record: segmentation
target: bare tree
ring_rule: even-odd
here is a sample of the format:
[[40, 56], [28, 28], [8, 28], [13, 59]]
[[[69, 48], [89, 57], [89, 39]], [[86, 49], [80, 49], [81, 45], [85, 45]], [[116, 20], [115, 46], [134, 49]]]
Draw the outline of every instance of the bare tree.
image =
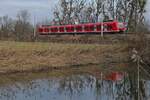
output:
[[53, 21], [58, 24], [74, 24], [74, 23], [73, 19], [76, 18], [80, 19], [81, 15], [80, 17], [81, 12], [85, 6], [86, 0], [60, 0], [59, 4], [54, 11], [54, 19]]
[[27, 12], [29, 11], [23, 10], [21, 11], [17, 14], [17, 19], [15, 25], [15, 29], [14, 27], [15, 31], [14, 33], [17, 37], [17, 40], [30, 40], [28, 39], [32, 37], [33, 27], [30, 23], [29, 21], [30, 17], [30, 14]]
[[140, 24], [144, 23], [144, 17], [145, 9], [146, 1], [148, 0], [116, 0], [116, 17], [118, 20], [121, 19], [125, 22], [125, 21], [129, 23], [128, 24], [129, 30], [134, 31], [137, 25]]
[[87, 0], [60, 0], [59, 4], [56, 8], [54, 15], [55, 15], [54, 18], [58, 19], [54, 21], [60, 22], [57, 24], [63, 24], [61, 23], [63, 20], [64, 24], [72, 24], [74, 17], [79, 19], [81, 23], [82, 22], [90, 22], [94, 19], [95, 20], [91, 22], [96, 22], [101, 19], [105, 20], [106, 19], [111, 19], [115, 20], [115, 19], [122, 22], [127, 22], [129, 30], [134, 31], [136, 30], [136, 26], [139, 24], [140, 24], [144, 23], [144, 19], [145, 7], [147, 0]]
[[1, 19], [0, 24], [1, 22], [1, 38], [4, 37], [2, 38], [6, 38], [10, 37], [11, 33], [13, 30], [13, 20], [7, 16], [3, 16]]

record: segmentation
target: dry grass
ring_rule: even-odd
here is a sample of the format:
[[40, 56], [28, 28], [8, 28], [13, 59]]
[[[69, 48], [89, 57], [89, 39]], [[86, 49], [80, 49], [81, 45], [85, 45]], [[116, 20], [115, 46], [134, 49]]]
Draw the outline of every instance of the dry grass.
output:
[[109, 62], [112, 63], [120, 61], [120, 59], [124, 59], [124, 56], [121, 56], [126, 54], [125, 48], [127, 47], [126, 44], [100, 44], [102, 45], [94, 44], [71, 44], [51, 43], [43, 43], [37, 42], [33, 43], [29, 42], [20, 42], [4, 41], [0, 41], [0, 71], [1, 73], [14, 72], [29, 71], [36, 70], [51, 69], [56, 68], [54, 69], [60, 68], [64, 68], [68, 66], [79, 65], [96, 64]]

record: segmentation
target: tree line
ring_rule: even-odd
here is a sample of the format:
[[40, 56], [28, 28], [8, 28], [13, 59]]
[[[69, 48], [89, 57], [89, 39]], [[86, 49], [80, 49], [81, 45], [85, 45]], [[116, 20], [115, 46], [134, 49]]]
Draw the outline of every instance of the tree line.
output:
[[90, 22], [94, 22], [112, 20], [117, 20], [123, 22], [127, 22], [128, 24], [128, 28], [130, 31], [134, 31], [140, 26], [138, 25], [143, 26], [145, 22], [144, 13], [146, 12], [145, 8], [147, 1], [148, 0], [59, 0], [59, 4], [55, 7], [54, 14], [54, 18], [52, 22], [52, 24], [60, 25], [63, 24], [75, 24], [76, 20], [77, 21], [80, 23]]
[[33, 38], [33, 30], [34, 28], [30, 21], [30, 15], [28, 11], [26, 10], [22, 10], [17, 13], [19, 14], [17, 14], [15, 19], [13, 19], [6, 15], [7, 16], [0, 17], [0, 39], [3, 40], [9, 40], [24, 41], [31, 41]]

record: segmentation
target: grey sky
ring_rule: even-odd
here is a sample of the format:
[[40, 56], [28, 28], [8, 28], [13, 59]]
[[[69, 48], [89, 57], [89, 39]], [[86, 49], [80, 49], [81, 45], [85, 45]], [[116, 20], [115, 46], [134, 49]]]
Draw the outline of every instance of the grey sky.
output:
[[147, 3], [146, 10], [147, 12], [146, 13], [146, 17], [150, 22], [150, 0], [146, 0], [149, 1]]
[[11, 17], [15, 18], [18, 11], [23, 10], [28, 10], [30, 12], [32, 20], [35, 15], [36, 17], [36, 19], [39, 20], [44, 19], [49, 17], [49, 19], [52, 13], [52, 10], [55, 6], [57, 0], [0, 0], [0, 16], [9, 15]]
[[[16, 15], [18, 11], [26, 9], [27, 10], [31, 13], [31, 16], [33, 20], [33, 16], [36, 16], [36, 20], [41, 20], [46, 18], [50, 18], [52, 13], [52, 9], [55, 7], [56, 3], [59, 0], [0, 0], [0, 16], [8, 15], [15, 18]], [[149, 19], [150, 22], [150, 0], [148, 0], [148, 3], [146, 9], [147, 9], [146, 18]]]

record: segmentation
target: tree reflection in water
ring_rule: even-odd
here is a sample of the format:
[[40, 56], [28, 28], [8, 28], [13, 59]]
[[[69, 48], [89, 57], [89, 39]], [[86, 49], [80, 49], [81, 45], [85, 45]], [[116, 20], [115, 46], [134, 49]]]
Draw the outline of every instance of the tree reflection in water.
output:
[[[0, 100], [137, 100], [137, 82], [135, 75], [130, 76], [130, 75], [125, 74], [122, 80], [111, 80], [111, 78], [107, 79], [103, 78], [104, 79], [99, 79], [91, 75], [83, 74], [85, 75], [74, 75], [66, 77], [56, 78], [43, 79], [35, 80], [28, 82], [25, 83], [21, 82], [16, 82], [15, 84], [6, 86], [0, 87]], [[149, 100], [150, 96], [150, 81], [140, 81], [140, 100]]]

